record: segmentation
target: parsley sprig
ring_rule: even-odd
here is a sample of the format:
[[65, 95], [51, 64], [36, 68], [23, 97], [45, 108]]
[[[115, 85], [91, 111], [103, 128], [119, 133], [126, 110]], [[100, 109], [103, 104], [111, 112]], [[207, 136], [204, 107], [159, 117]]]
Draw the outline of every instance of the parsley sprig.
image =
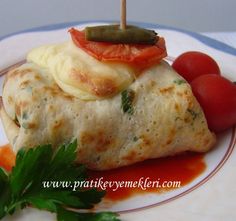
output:
[[99, 191], [95, 189], [87, 189], [77, 188], [75, 192], [70, 188], [52, 188], [54, 187], [44, 188], [42, 184], [45, 181], [59, 180], [72, 182], [86, 179], [86, 168], [82, 165], [76, 165], [75, 160], [77, 155], [76, 151], [77, 143], [75, 139], [73, 142], [60, 146], [55, 153], [51, 145], [44, 145], [26, 150], [22, 149], [17, 153], [15, 166], [9, 174], [2, 168], [0, 168], [0, 219], [8, 214], [12, 214], [17, 210], [22, 209], [28, 206], [32, 206], [41, 210], [46, 210], [57, 214], [58, 221], [78, 221], [82, 220], [93, 221], [118, 221], [117, 214], [111, 212], [89, 213], [76, 212], [70, 209], [90, 209], [96, 204], [100, 202], [105, 193], [104, 191]]

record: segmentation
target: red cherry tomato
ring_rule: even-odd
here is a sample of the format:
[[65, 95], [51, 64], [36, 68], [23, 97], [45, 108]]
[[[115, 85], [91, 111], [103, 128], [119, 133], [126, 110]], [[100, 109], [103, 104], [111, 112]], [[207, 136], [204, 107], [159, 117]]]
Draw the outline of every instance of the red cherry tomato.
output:
[[222, 131], [236, 124], [236, 85], [227, 79], [219, 75], [213, 75], [203, 75], [197, 78], [191, 82], [192, 89], [195, 96], [199, 102], [205, 114], [208, 124], [209, 128], [213, 131], [218, 132]]
[[202, 75], [209, 74], [215, 74], [220, 75], [220, 71], [219, 67], [214, 59], [207, 55], [201, 52], [194, 51], [191, 51], [184, 53], [177, 57], [175, 61], [173, 62], [172, 66], [176, 72], [186, 79], [189, 83], [194, 79]]
[[159, 63], [161, 59], [167, 56], [164, 38], [160, 38], [155, 45], [149, 45], [127, 44], [116, 44], [104, 42], [98, 42], [90, 41], [86, 40], [84, 32], [71, 28], [69, 31], [73, 40], [74, 44], [95, 58], [102, 61], [121, 61], [142, 69], [150, 66], [154, 64]]

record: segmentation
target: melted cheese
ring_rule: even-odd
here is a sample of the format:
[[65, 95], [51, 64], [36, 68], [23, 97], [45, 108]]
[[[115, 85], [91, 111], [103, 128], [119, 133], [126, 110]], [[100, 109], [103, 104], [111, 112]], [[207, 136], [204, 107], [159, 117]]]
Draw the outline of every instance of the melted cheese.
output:
[[32, 62], [44, 68], [48, 69], [61, 89], [69, 94], [84, 100], [88, 100], [101, 99], [113, 96], [130, 85], [134, 81], [135, 75], [135, 69], [123, 63], [113, 62], [101, 62], [89, 55], [81, 49], [75, 46], [72, 41], [64, 43], [46, 46], [43, 46], [32, 50], [27, 57], [28, 62]]

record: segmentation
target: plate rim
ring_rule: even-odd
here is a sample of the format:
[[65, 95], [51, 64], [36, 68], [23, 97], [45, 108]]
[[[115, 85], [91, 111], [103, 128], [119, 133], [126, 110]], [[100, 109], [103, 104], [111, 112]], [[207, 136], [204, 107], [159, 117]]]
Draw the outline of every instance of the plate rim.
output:
[[[129, 21], [127, 21], [131, 24], [136, 25], [143, 26], [147, 28], [159, 29], [163, 29], [175, 31], [183, 33], [198, 40], [204, 44], [210, 47], [226, 53], [232, 55], [236, 56], [236, 48], [233, 47], [227, 44], [215, 39], [203, 35], [199, 33], [180, 28], [178, 28], [166, 25], [145, 22]], [[0, 37], [0, 42], [14, 36], [22, 34], [39, 32], [43, 32], [57, 30], [63, 29], [72, 26], [83, 25], [89, 23], [119, 23], [119, 21], [115, 20], [82, 20], [80, 21], [75, 21], [60, 23], [55, 23], [47, 25], [33, 27], [33, 28], [26, 29], [22, 29], [22, 30], [1, 36]]]

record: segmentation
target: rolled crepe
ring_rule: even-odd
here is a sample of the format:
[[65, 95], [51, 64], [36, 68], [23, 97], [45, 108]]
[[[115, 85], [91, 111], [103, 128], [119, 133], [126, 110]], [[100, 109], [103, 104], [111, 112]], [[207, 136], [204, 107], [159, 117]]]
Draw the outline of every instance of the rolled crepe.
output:
[[[185, 151], [206, 152], [215, 144], [215, 135], [209, 131], [203, 111], [193, 95], [189, 84], [170, 67], [166, 62], [162, 62], [144, 71], [135, 81], [116, 93], [114, 96], [102, 99], [84, 100], [62, 90], [51, 73], [52, 69], [34, 62], [29, 62], [11, 71], [7, 74], [3, 90], [3, 99], [4, 109], [2, 109], [6, 117], [2, 119], [5, 125], [9, 125], [9, 120], [16, 128], [14, 136], [8, 136], [11, 144], [16, 152], [21, 148], [31, 148], [40, 144], [50, 143], [55, 147], [77, 137], [78, 145], [78, 154], [77, 159], [78, 163], [86, 164], [88, 168], [98, 170], [105, 170], [132, 164], [143, 160], [173, 155]], [[6, 133], [11, 134], [11, 127], [5, 126]]]

